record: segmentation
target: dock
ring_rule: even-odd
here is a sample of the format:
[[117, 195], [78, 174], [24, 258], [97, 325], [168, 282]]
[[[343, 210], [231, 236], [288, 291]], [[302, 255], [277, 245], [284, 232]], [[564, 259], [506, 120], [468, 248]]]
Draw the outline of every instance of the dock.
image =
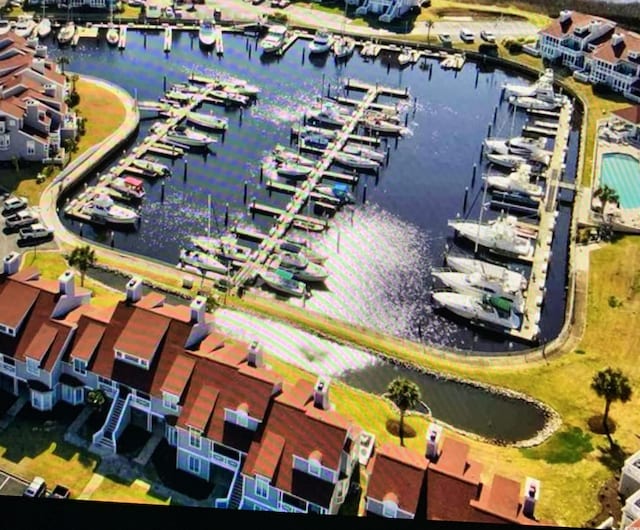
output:
[[553, 129], [543, 127], [539, 127], [531, 125], [525, 125], [523, 128], [523, 132], [527, 135], [541, 136], [552, 137], [556, 137], [557, 131]]
[[172, 30], [171, 26], [166, 26], [165, 29], [164, 33], [163, 50], [166, 54], [167, 53], [171, 52], [172, 44]]
[[[341, 201], [336, 197], [332, 197], [313, 191], [308, 196], [323, 208], [335, 211], [337, 206]], [[278, 181], [270, 179], [266, 181], [265, 187], [270, 191], [275, 191], [291, 195], [295, 195], [299, 189], [295, 186], [289, 185]]]
[[537, 109], [532, 109], [528, 108], [530, 109], [526, 109], [526, 112], [532, 115], [544, 116], [545, 117], [557, 120], [559, 118], [560, 114], [560, 113], [556, 111], [552, 111]]
[[[369, 108], [373, 109], [393, 113], [398, 113], [398, 109], [397, 106], [382, 104], [373, 102], [375, 103], [370, 104]], [[356, 106], [360, 104], [359, 100], [338, 96], [330, 96], [330, 98], [340, 104], [345, 105], [352, 106]]]
[[551, 247], [557, 216], [557, 203], [559, 190], [563, 184], [571, 184], [561, 182], [563, 171], [564, 155], [568, 143], [571, 126], [571, 118], [573, 107], [570, 101], [566, 100], [559, 112], [558, 133], [549, 166], [545, 173], [546, 183], [545, 195], [542, 201], [539, 211], [539, 221], [537, 225], [537, 238], [532, 261], [531, 272], [525, 297], [525, 306], [522, 327], [518, 330], [510, 330], [506, 333], [512, 336], [530, 342], [537, 341], [540, 329], [539, 325], [541, 314], [541, 306], [544, 300], [547, 276], [551, 254]]
[[120, 28], [120, 36], [118, 44], [118, 48], [122, 50], [126, 48], [127, 34], [127, 26], [125, 25], [121, 25]]
[[380, 95], [389, 95], [403, 98], [408, 97], [408, 91], [364, 83], [350, 79], [345, 84], [352, 89], [366, 91], [365, 95], [348, 118], [342, 128], [336, 132], [336, 136], [322, 156], [311, 170], [305, 181], [297, 188], [285, 210], [275, 208], [252, 201], [249, 208], [252, 213], [259, 212], [276, 217], [276, 223], [271, 227], [267, 236], [260, 239], [259, 247], [255, 253], [255, 259], [246, 262], [244, 266], [238, 270], [231, 280], [233, 290], [237, 289], [256, 279], [268, 264], [269, 257], [276, 248], [278, 242], [284, 238], [287, 231], [294, 225], [307, 222], [313, 226], [328, 226], [326, 219], [322, 219], [301, 215], [300, 211], [305, 207], [319, 182], [324, 178], [341, 179], [348, 177], [350, 184], [357, 183], [358, 174], [350, 175], [328, 172], [329, 167], [333, 164], [335, 156], [341, 152], [361, 120], [364, 114]]
[[215, 28], [215, 50], [217, 55], [220, 56], [224, 54], [223, 32], [220, 26], [216, 25]]
[[277, 54], [281, 56], [285, 54], [288, 49], [293, 45], [300, 36], [300, 34], [298, 31], [294, 31], [287, 37], [283, 45], [277, 52]]

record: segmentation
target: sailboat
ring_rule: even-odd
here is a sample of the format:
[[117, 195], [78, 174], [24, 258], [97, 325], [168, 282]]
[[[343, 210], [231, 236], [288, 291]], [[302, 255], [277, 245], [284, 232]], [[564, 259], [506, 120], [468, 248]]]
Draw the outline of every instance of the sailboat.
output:
[[117, 46], [120, 38], [120, 34], [119, 30], [115, 25], [113, 21], [113, 3], [110, 3], [110, 20], [107, 31], [106, 36], [106, 40], [109, 45], [113, 46]]
[[70, 15], [71, 3], [69, 3], [67, 14], [67, 21], [65, 25], [59, 30], [57, 37], [59, 44], [66, 44], [70, 43], [73, 38], [75, 34], [76, 28], [74, 22], [70, 19]]
[[353, 54], [355, 47], [355, 39], [345, 35], [345, 21], [347, 14], [347, 3], [345, 0], [345, 11], [344, 11], [341, 35], [334, 39], [333, 46], [333, 50], [336, 60], [347, 59]]
[[205, 48], [213, 47], [216, 39], [216, 30], [214, 25], [211, 20], [203, 20], [199, 27], [198, 36], [200, 45]]
[[43, 1], [42, 6], [43, 10], [41, 19], [36, 27], [36, 31], [38, 38], [43, 39], [47, 37], [52, 31], [52, 27], [51, 20], [45, 16], [45, 7], [46, 5]]

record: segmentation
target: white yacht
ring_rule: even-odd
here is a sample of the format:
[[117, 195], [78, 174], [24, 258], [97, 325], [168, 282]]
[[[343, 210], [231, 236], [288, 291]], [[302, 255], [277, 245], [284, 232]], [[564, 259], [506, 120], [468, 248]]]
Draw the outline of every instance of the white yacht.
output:
[[526, 289], [528, 283], [526, 278], [522, 273], [508, 268], [504, 266], [469, 257], [459, 256], [454, 256], [447, 254], [446, 259], [447, 266], [456, 271], [470, 274], [476, 272], [481, 273], [487, 277], [500, 280], [505, 281], [512, 285], [518, 285], [521, 290]]
[[16, 24], [14, 28], [14, 33], [19, 36], [24, 38], [28, 38], [33, 32], [37, 25], [32, 16], [20, 15]]
[[542, 73], [541, 73], [539, 78], [535, 83], [526, 86], [517, 84], [512, 84], [504, 83], [503, 88], [505, 95], [524, 96], [532, 97], [541, 91], [545, 91], [549, 85], [553, 85], [554, 76], [553, 69], [548, 68]]
[[555, 94], [552, 86], [549, 85], [540, 89], [535, 96], [519, 96], [513, 95], [509, 97], [509, 103], [514, 106], [527, 109], [542, 110], [554, 110], [561, 106], [565, 100], [565, 96]]
[[505, 329], [516, 330], [520, 328], [522, 320], [520, 316], [513, 310], [512, 304], [508, 301], [497, 296], [486, 295], [482, 297], [452, 292], [434, 292], [433, 299], [436, 304], [462, 317], [470, 320], [479, 325]]
[[1, 19], [0, 22], [0, 35], [3, 35], [7, 33], [11, 30], [11, 25], [10, 21], [5, 19]]
[[214, 130], [226, 130], [228, 126], [228, 119], [224, 118], [221, 118], [211, 114], [207, 114], [191, 111], [187, 115], [187, 119], [189, 122], [201, 127]]
[[43, 17], [38, 23], [35, 30], [37, 34], [38, 38], [43, 39], [47, 37], [51, 34], [52, 29], [52, 25], [51, 20], [47, 17]]
[[214, 45], [216, 38], [216, 30], [215, 26], [212, 21], [208, 20], [203, 20], [199, 27], [198, 36], [200, 45], [204, 47], [211, 47]]
[[503, 138], [488, 138], [484, 140], [484, 146], [487, 151], [499, 154], [505, 154], [528, 155], [541, 150], [544, 150], [546, 145], [546, 138], [533, 138], [519, 136], [521, 137]]
[[285, 177], [294, 178], [299, 178], [306, 177], [310, 173], [313, 168], [312, 166], [298, 164], [291, 162], [286, 162], [277, 165], [276, 170], [278, 174]]
[[332, 35], [328, 32], [324, 30], [318, 30], [315, 34], [313, 40], [309, 44], [309, 54], [318, 54], [327, 53], [331, 49], [332, 43]]
[[407, 133], [408, 129], [394, 122], [375, 115], [367, 115], [361, 122], [364, 128], [371, 131], [374, 131], [386, 134], [394, 134], [403, 135]]
[[475, 272], [469, 273], [445, 271], [438, 270], [431, 273], [433, 277], [437, 278], [442, 284], [456, 292], [478, 296], [487, 295], [495, 295], [510, 301], [513, 305], [514, 311], [521, 314], [524, 309], [524, 300], [520, 282], [509, 283], [509, 277], [498, 279], [487, 276], [480, 272]]
[[347, 122], [347, 117], [331, 106], [323, 105], [322, 107], [308, 110], [305, 114], [305, 119], [332, 126], [342, 126]]
[[298, 297], [303, 297], [306, 293], [306, 285], [302, 282], [294, 279], [293, 275], [291, 272], [280, 269], [275, 271], [267, 270], [260, 273], [260, 276], [266, 284], [275, 290]]
[[217, 142], [217, 139], [189, 128], [185, 128], [180, 126], [177, 126], [168, 131], [166, 135], [167, 140], [191, 147], [206, 147], [213, 143]]
[[477, 221], [465, 220], [452, 220], [448, 221], [448, 226], [452, 227], [458, 234], [481, 246], [489, 249], [498, 252], [521, 257], [528, 257], [532, 255], [533, 251], [533, 246], [530, 238], [524, 237], [519, 234], [517, 227], [517, 217], [508, 215], [501, 215], [500, 217], [487, 223], [481, 223]]
[[348, 143], [343, 148], [343, 152], [352, 155], [370, 159], [381, 163], [385, 160], [386, 154], [377, 150], [366, 147], [361, 144], [355, 143]]
[[146, 193], [144, 187], [143, 181], [134, 177], [127, 176], [125, 177], [114, 177], [108, 184], [108, 186], [121, 193], [126, 197], [130, 199], [142, 200], [144, 198]]
[[156, 176], [160, 177], [169, 175], [171, 171], [170, 171], [169, 167], [161, 163], [142, 158], [143, 159], [134, 159], [132, 162], [133, 166], [137, 168], [142, 170], [147, 176]]
[[301, 165], [312, 166], [316, 165], [316, 161], [304, 156], [289, 149], [284, 146], [280, 145], [276, 145], [273, 151], [273, 155], [276, 161], [283, 163], [293, 163]]
[[113, 224], [124, 225], [131, 225], [136, 223], [139, 218], [139, 214], [133, 210], [122, 206], [116, 205], [112, 198], [105, 194], [98, 194], [89, 201], [83, 208], [83, 212], [95, 219]]
[[107, 29], [106, 38], [107, 43], [112, 46], [117, 46], [119, 42], [120, 38], [120, 31], [118, 27], [112, 22], [110, 22]]
[[530, 182], [531, 174], [531, 166], [527, 164], [521, 164], [516, 170], [511, 172], [508, 176], [496, 174], [491, 174], [486, 176], [487, 187], [507, 192], [514, 192], [532, 197], [541, 197], [543, 194], [543, 189], [541, 185], [535, 184]]
[[295, 279], [306, 282], [323, 282], [328, 278], [329, 274], [328, 270], [324, 267], [316, 263], [308, 262], [304, 268], [284, 267], [283, 268], [290, 271]]
[[260, 42], [260, 47], [263, 53], [267, 54], [277, 52], [282, 49], [285, 43], [288, 31], [286, 26], [281, 25], [274, 25], [269, 28], [267, 34]]
[[227, 266], [222, 263], [214, 257], [204, 252], [193, 250], [182, 249], [180, 252], [180, 261], [185, 264], [195, 267], [203, 271], [209, 271], [221, 274], [226, 274], [227, 270]]
[[353, 54], [355, 47], [355, 41], [353, 38], [345, 36], [340, 36], [334, 40], [333, 45], [333, 51], [336, 59], [345, 59], [349, 57]]
[[61, 27], [58, 33], [57, 38], [59, 44], [68, 44], [73, 38], [75, 34], [76, 28], [74, 21], [68, 21], [65, 25]]
[[375, 170], [379, 168], [380, 162], [372, 159], [343, 152], [337, 152], [334, 157], [334, 162], [343, 166], [357, 169], [370, 170]]
[[496, 165], [509, 169], [517, 168], [519, 166], [527, 163], [528, 159], [523, 156], [519, 155], [511, 154], [501, 154], [486, 152], [485, 153], [486, 158], [491, 162]]

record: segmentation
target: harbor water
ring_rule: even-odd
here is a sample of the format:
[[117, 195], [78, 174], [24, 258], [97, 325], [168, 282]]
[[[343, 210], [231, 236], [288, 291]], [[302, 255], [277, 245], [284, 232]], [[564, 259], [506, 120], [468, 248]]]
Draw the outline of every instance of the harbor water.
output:
[[[54, 42], [49, 43], [49, 55], [69, 57], [68, 70], [98, 76], [120, 85], [141, 100], [157, 100], [171, 83], [184, 82], [192, 71], [201, 75], [240, 78], [261, 88], [257, 103], [242, 110], [230, 110], [206, 104], [201, 111], [229, 117], [229, 130], [206, 156], [193, 152], [176, 161], [162, 160], [173, 167], [173, 176], [167, 180], [163, 194], [160, 181], [144, 183], [148, 193], [141, 206], [141, 223], [134, 232], [113, 232], [65, 219], [68, 228], [84, 237], [113, 243], [114, 247], [175, 264], [189, 236], [223, 233], [226, 225], [254, 226], [266, 233], [274, 220], [257, 214], [253, 220], [242, 200], [246, 184], [248, 198], [284, 209], [289, 195], [269, 194], [260, 178], [260, 161], [277, 143], [289, 145], [291, 125], [301, 122], [304, 111], [330, 89], [334, 95], [348, 78], [408, 89], [409, 97], [403, 100], [386, 97], [381, 102], [401, 105], [411, 133], [397, 141], [390, 139], [386, 144], [390, 150], [389, 164], [376, 176], [362, 176], [355, 191], [358, 203], [335, 214], [326, 233], [309, 236], [320, 251], [328, 255], [327, 266], [331, 274], [323, 288], [313, 288], [305, 307], [347, 321], [400, 337], [450, 348], [506, 353], [528, 347], [500, 335], [468, 327], [468, 323], [432, 309], [430, 296], [433, 286], [430, 269], [442, 266], [445, 250], [456, 245], [446, 221], [459, 215], [477, 218], [482, 206], [482, 174], [487, 170], [479, 150], [490, 126], [493, 135], [518, 135], [528, 116], [523, 111], [511, 112], [506, 101], [501, 102], [501, 86], [506, 82], [527, 84], [530, 80], [502, 70], [469, 63], [459, 72], [441, 70], [435, 60], [400, 69], [393, 54], [380, 55], [375, 61], [366, 61], [356, 53], [346, 64], [335, 64], [332, 55], [318, 59], [307, 56], [307, 41], [299, 40], [279, 59], [261, 57], [254, 37], [226, 34], [223, 58], [199, 49], [197, 34], [174, 31], [172, 53], [163, 53], [163, 33], [129, 31], [126, 50], [121, 51], [93, 40], [81, 41], [76, 49], [58, 49]], [[563, 324], [565, 301], [567, 238], [571, 206], [560, 207], [541, 321], [541, 338], [546, 341], [556, 336]], [[570, 140], [565, 181], [574, 179], [577, 154], [579, 118], [575, 120]], [[155, 119], [141, 121], [137, 142], [146, 135]], [[468, 212], [463, 211], [463, 197], [468, 186]], [[485, 219], [497, 214], [486, 210]], [[115, 158], [100, 170], [106, 171]]]

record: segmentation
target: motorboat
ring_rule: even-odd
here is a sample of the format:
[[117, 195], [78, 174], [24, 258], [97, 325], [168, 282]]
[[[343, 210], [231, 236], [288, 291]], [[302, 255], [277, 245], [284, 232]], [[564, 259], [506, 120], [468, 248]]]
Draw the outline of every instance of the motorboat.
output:
[[166, 139], [172, 142], [192, 147], [206, 147], [213, 143], [217, 142], [217, 139], [208, 135], [198, 132], [193, 129], [180, 126], [176, 126], [168, 131], [166, 135]]
[[285, 25], [274, 25], [269, 28], [267, 34], [260, 42], [260, 47], [263, 53], [268, 54], [277, 52], [281, 50], [285, 43], [288, 31]]
[[408, 129], [398, 124], [386, 119], [372, 115], [368, 115], [362, 119], [361, 123], [364, 128], [369, 130], [387, 134], [392, 134], [403, 135], [407, 133]]
[[503, 86], [504, 93], [508, 96], [512, 95], [517, 96], [522, 96], [533, 97], [540, 91], [546, 90], [548, 86], [553, 84], [554, 76], [553, 69], [547, 68], [540, 75], [539, 79], [531, 85], [525, 86], [517, 84], [513, 84], [505, 83]]
[[414, 63], [419, 59], [419, 52], [409, 47], [404, 47], [399, 54], [397, 59], [399, 66], [405, 66], [409, 64]]
[[496, 219], [483, 224], [478, 221], [462, 220], [457, 219], [448, 221], [448, 226], [452, 228], [460, 235], [481, 246], [497, 252], [503, 253], [519, 257], [528, 257], [532, 255], [534, 248], [530, 239], [519, 234], [517, 226], [517, 218], [510, 215], [502, 215]]
[[381, 164], [378, 161], [363, 157], [343, 152], [340, 152], [335, 154], [333, 162], [341, 165], [352, 168], [366, 170], [377, 170]]
[[106, 39], [107, 43], [111, 46], [117, 46], [119, 42], [120, 38], [120, 30], [112, 21], [108, 26], [106, 35]]
[[296, 218], [295, 217], [292, 223], [293, 227], [310, 232], [321, 232], [327, 229], [327, 225], [325, 222]]
[[331, 50], [332, 42], [332, 35], [328, 32], [324, 30], [318, 30], [315, 34], [313, 40], [309, 44], [309, 54], [319, 54], [326, 53]]
[[[296, 280], [307, 282], [323, 282], [328, 278], [329, 274], [328, 270], [324, 267], [315, 263], [307, 262], [306, 266], [301, 268], [299, 267], [291, 267], [284, 265], [286, 264], [279, 263], [280, 267], [291, 272]], [[276, 258], [276, 263], [280, 262], [280, 258]]]
[[204, 252], [188, 249], [181, 249], [180, 254], [180, 261], [184, 264], [192, 266], [203, 271], [209, 271], [221, 274], [225, 274], [229, 268], [213, 256]]
[[507, 282], [511, 285], [518, 286], [522, 290], [526, 289], [528, 283], [526, 277], [521, 273], [504, 266], [487, 262], [483, 260], [461, 256], [456, 256], [447, 254], [445, 260], [447, 266], [456, 271], [469, 274], [478, 272], [489, 278], [496, 279]]
[[321, 127], [317, 127], [309, 125], [302, 125], [296, 122], [292, 127], [292, 132], [297, 135], [315, 134], [319, 134], [324, 136], [330, 140], [334, 140], [337, 135], [337, 131], [334, 129], [326, 129]]
[[552, 85], [546, 85], [541, 87], [540, 87], [534, 96], [521, 96], [513, 95], [509, 96], [509, 103], [516, 107], [537, 110], [554, 110], [561, 106], [565, 100], [565, 96], [555, 94]]
[[434, 303], [449, 310], [453, 313], [470, 320], [474, 323], [482, 326], [487, 325], [493, 328], [516, 330], [520, 328], [523, 319], [514, 311], [512, 303], [500, 297], [487, 295], [480, 297], [472, 295], [452, 292], [436, 292], [432, 294]]
[[11, 30], [11, 24], [9, 20], [4, 19], [0, 19], [0, 35], [3, 35], [7, 33]]
[[173, 88], [165, 93], [164, 98], [175, 101], [180, 102], [187, 102], [192, 99], [194, 94], [190, 92], [177, 89]]
[[250, 102], [250, 97], [237, 92], [230, 91], [225, 89], [221, 89], [217, 90], [209, 90], [209, 96], [215, 99], [217, 99], [225, 103], [225, 105], [244, 106], [248, 105]]
[[319, 149], [326, 149], [331, 141], [325, 136], [320, 134], [310, 133], [299, 136], [302, 147], [309, 147]]
[[305, 119], [311, 121], [333, 126], [341, 127], [347, 122], [347, 117], [332, 106], [324, 105], [321, 108], [311, 109], [305, 113]]
[[528, 159], [521, 155], [509, 154], [501, 154], [491, 153], [485, 152], [486, 158], [492, 163], [504, 168], [511, 169], [516, 168], [521, 165], [527, 163]]
[[513, 284], [509, 283], [507, 277], [503, 280], [489, 277], [480, 272], [465, 273], [461, 272], [443, 271], [432, 271], [432, 276], [438, 279], [442, 284], [456, 292], [464, 294], [469, 294], [477, 296], [488, 295], [495, 295], [510, 301], [513, 305], [514, 311], [521, 314], [524, 309], [524, 300], [521, 287], [521, 283], [518, 281]]
[[74, 36], [76, 31], [76, 27], [74, 21], [68, 21], [65, 25], [61, 27], [58, 33], [57, 38], [59, 44], [66, 44], [70, 43]]
[[24, 15], [20, 15], [18, 19], [14, 28], [14, 33], [19, 36], [24, 38], [28, 38], [32, 34], [36, 27], [36, 23], [31, 16]]
[[312, 166], [316, 165], [316, 161], [292, 151], [281, 145], [276, 145], [273, 151], [273, 155], [276, 161], [283, 163], [293, 163], [301, 165]]
[[206, 114], [192, 111], [187, 113], [187, 120], [191, 123], [204, 128], [215, 130], [226, 130], [228, 126], [228, 120], [225, 118], [218, 117], [211, 114]]
[[276, 170], [279, 175], [290, 178], [297, 178], [306, 177], [310, 173], [313, 168], [312, 166], [298, 164], [290, 162], [286, 162], [277, 165]]
[[142, 158], [132, 160], [133, 166], [137, 168], [142, 170], [147, 176], [156, 176], [160, 177], [169, 175], [171, 171], [169, 167], [161, 163]]
[[307, 239], [291, 235], [289, 235], [287, 239], [278, 243], [277, 250], [284, 251], [291, 253], [302, 253], [309, 261], [314, 263], [323, 264], [328, 258], [326, 255], [322, 254], [310, 246], [310, 244]]
[[352, 55], [354, 51], [355, 47], [355, 41], [353, 38], [345, 36], [340, 36], [334, 40], [333, 45], [333, 52], [336, 59], [346, 59]]
[[519, 136], [521, 137], [503, 138], [488, 138], [484, 140], [484, 146], [487, 151], [499, 154], [504, 154], [529, 155], [537, 151], [544, 150], [546, 143], [546, 138], [533, 138]]
[[349, 186], [346, 184], [339, 183], [332, 186], [322, 185], [314, 187], [314, 192], [324, 195], [331, 198], [340, 200], [340, 202], [344, 204], [348, 203], [351, 204], [355, 202], [355, 198], [349, 190]]
[[260, 94], [261, 90], [259, 87], [250, 84], [245, 80], [234, 79], [223, 82], [222, 89], [227, 92], [233, 92], [245, 96], [252, 98], [256, 98]]
[[120, 225], [131, 225], [136, 223], [139, 219], [139, 215], [135, 210], [121, 206], [115, 204], [112, 198], [106, 194], [102, 193], [97, 195], [87, 202], [83, 208], [83, 212], [98, 221], [103, 222]]
[[198, 36], [200, 45], [206, 48], [211, 47], [214, 45], [216, 38], [216, 30], [215, 26], [211, 20], [203, 20], [199, 27]]
[[507, 176], [495, 174], [491, 174], [486, 176], [487, 187], [507, 192], [514, 192], [524, 194], [530, 197], [541, 197], [543, 193], [542, 186], [530, 182], [531, 174], [531, 166], [527, 164], [523, 164], [513, 171]]
[[128, 199], [142, 200], [144, 198], [146, 193], [144, 187], [143, 181], [137, 178], [129, 176], [124, 177], [114, 177], [108, 184], [109, 187], [123, 194]]
[[35, 31], [38, 37], [39, 38], [43, 39], [47, 37], [51, 34], [52, 29], [52, 25], [51, 20], [47, 17], [43, 17], [38, 23], [36, 27]]
[[190, 238], [191, 244], [195, 247], [205, 252], [226, 260], [244, 262], [248, 260], [251, 250], [245, 247], [238, 245], [237, 237], [228, 234], [220, 237], [200, 236]]
[[261, 272], [260, 276], [265, 283], [273, 289], [286, 294], [298, 297], [302, 297], [306, 295], [306, 285], [302, 282], [294, 279], [293, 274], [289, 271], [279, 269], [275, 271], [269, 270]]
[[342, 150], [345, 153], [364, 158], [367, 158], [381, 163], [385, 160], [386, 154], [378, 151], [374, 149], [368, 148], [360, 144], [346, 144]]
[[280, 251], [277, 255], [280, 266], [283, 267], [295, 269], [303, 269], [307, 267], [309, 263], [309, 259], [302, 253], [294, 253], [286, 251]]

